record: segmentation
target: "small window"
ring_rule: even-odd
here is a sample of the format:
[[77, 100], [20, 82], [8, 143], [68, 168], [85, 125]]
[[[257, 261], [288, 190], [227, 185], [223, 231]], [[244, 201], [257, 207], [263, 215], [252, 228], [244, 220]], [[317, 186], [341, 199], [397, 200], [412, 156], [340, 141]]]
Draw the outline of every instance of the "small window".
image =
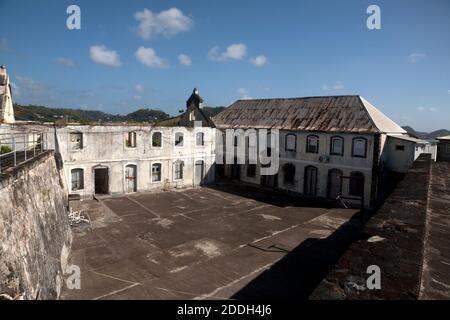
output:
[[364, 193], [364, 175], [360, 172], [352, 172], [350, 176], [349, 189], [349, 194], [352, 196], [362, 197]]
[[287, 134], [285, 138], [285, 150], [288, 151], [296, 151], [296, 135], [294, 134]]
[[81, 150], [83, 147], [83, 137], [82, 133], [76, 132], [78, 133], [70, 133], [70, 138], [71, 150]]
[[125, 135], [125, 144], [127, 148], [135, 148], [136, 146], [136, 132], [127, 132]]
[[254, 164], [248, 164], [247, 169], [247, 176], [250, 177], [255, 177], [256, 175], [256, 165]]
[[196, 119], [194, 111], [191, 111], [189, 115], [189, 120], [191, 121], [195, 121]]
[[204, 144], [204, 134], [203, 132], [200, 132], [196, 133], [196, 145], [199, 146], [203, 146]]
[[295, 175], [295, 165], [292, 164], [292, 163], [288, 163], [283, 166], [284, 178], [284, 183], [288, 184], [292, 184], [294, 183]]
[[152, 182], [157, 182], [161, 181], [161, 165], [160, 163], [156, 163], [152, 165]]
[[366, 157], [367, 147], [367, 140], [364, 138], [355, 138], [353, 139], [352, 150], [352, 156], [355, 157], [360, 157], [364, 158]]
[[84, 173], [83, 169], [72, 169], [71, 172], [71, 187], [72, 191], [75, 191], [84, 189]]
[[175, 146], [179, 146], [180, 147], [184, 145], [184, 134], [179, 132], [178, 131], [175, 135]]
[[154, 132], [152, 135], [152, 147], [162, 147], [162, 133], [160, 132]]
[[183, 179], [183, 174], [184, 162], [182, 161], [176, 161], [174, 165], [174, 178], [175, 180], [179, 180]]
[[343, 155], [344, 141], [345, 140], [341, 137], [333, 137], [331, 138], [330, 153], [332, 155]]
[[[403, 145], [395, 145], [395, 150], [398, 151], [403, 151], [405, 150], [405, 146]], [[416, 150], [418, 150], [418, 147], [416, 147]]]
[[318, 136], [312, 135], [311, 135], [307, 137], [307, 141], [306, 152], [309, 153], [318, 153], [319, 149], [319, 140]]

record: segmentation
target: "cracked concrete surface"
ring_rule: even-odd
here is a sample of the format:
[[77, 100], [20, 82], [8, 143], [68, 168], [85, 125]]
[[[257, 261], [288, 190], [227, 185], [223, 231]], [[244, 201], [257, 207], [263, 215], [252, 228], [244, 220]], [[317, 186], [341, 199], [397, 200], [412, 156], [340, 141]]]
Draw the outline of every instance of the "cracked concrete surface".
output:
[[81, 267], [81, 290], [63, 289], [61, 299], [217, 299], [230, 298], [307, 239], [320, 239], [332, 233], [352, 216], [357, 210], [318, 208], [299, 205], [284, 207], [261, 201], [259, 197], [248, 193], [244, 196], [212, 188], [198, 188], [187, 190], [157, 193], [137, 194], [103, 200], [99, 202], [95, 200], [78, 202], [76, 206], [89, 214], [92, 220], [92, 228], [74, 228], [74, 239], [70, 262]]

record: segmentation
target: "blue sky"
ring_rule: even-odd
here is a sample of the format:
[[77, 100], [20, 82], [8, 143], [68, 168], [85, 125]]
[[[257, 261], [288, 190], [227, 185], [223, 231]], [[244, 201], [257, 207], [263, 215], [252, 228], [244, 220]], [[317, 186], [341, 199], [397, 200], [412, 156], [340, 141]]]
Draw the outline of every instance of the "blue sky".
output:
[[[360, 94], [401, 125], [410, 125], [419, 130], [450, 129], [450, 0], [421, 1], [408, 0], [386, 1], [316, 1], [233, 0], [221, 1], [142, 1], [138, 0], [116, 1], [55, 1], [0, 0], [0, 64], [6, 64], [14, 85], [14, 98], [18, 103], [89, 109], [124, 114], [143, 107], [158, 108], [174, 115], [185, 106], [185, 102], [194, 87], [198, 87], [207, 105], [230, 105], [235, 99], [329, 95]], [[81, 30], [68, 30], [66, 26], [66, 9], [71, 3], [81, 7]], [[381, 8], [381, 30], [369, 30], [366, 26], [367, 8], [372, 3]]]

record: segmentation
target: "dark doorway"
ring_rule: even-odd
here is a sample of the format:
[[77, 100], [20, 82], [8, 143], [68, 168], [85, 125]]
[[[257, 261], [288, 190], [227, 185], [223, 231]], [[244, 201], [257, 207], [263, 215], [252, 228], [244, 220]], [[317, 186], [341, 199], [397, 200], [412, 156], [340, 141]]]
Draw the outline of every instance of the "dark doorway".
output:
[[341, 170], [337, 169], [331, 169], [330, 171], [329, 169], [328, 180], [328, 198], [334, 200], [335, 200], [340, 196], [342, 195], [342, 178], [343, 174]]
[[94, 170], [95, 190], [95, 194], [109, 194], [109, 183], [108, 168], [96, 168]]
[[316, 196], [317, 186], [317, 168], [313, 166], [306, 166], [305, 171], [304, 194], [308, 196]]

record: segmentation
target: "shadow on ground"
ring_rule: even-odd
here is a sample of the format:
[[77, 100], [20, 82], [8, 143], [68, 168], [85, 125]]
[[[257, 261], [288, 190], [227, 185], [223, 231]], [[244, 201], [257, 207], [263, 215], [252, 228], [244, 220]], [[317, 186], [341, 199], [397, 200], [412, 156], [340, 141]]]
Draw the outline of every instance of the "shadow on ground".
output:
[[261, 202], [280, 207], [306, 207], [327, 208], [343, 207], [335, 201], [331, 201], [326, 199], [309, 198], [298, 194], [287, 194], [286, 191], [278, 192], [272, 189], [268, 190], [260, 187], [249, 186], [226, 182], [220, 183], [206, 185], [203, 187], [243, 197]]
[[235, 299], [243, 300], [256, 299], [274, 299], [278, 300], [293, 299], [307, 299], [314, 290], [326, 276], [349, 246], [352, 242], [367, 238], [362, 232], [364, 225], [371, 218], [371, 213], [364, 211], [360, 211], [353, 215], [351, 219], [325, 239], [318, 239], [308, 238], [271, 267], [249, 283], [230, 298]]

